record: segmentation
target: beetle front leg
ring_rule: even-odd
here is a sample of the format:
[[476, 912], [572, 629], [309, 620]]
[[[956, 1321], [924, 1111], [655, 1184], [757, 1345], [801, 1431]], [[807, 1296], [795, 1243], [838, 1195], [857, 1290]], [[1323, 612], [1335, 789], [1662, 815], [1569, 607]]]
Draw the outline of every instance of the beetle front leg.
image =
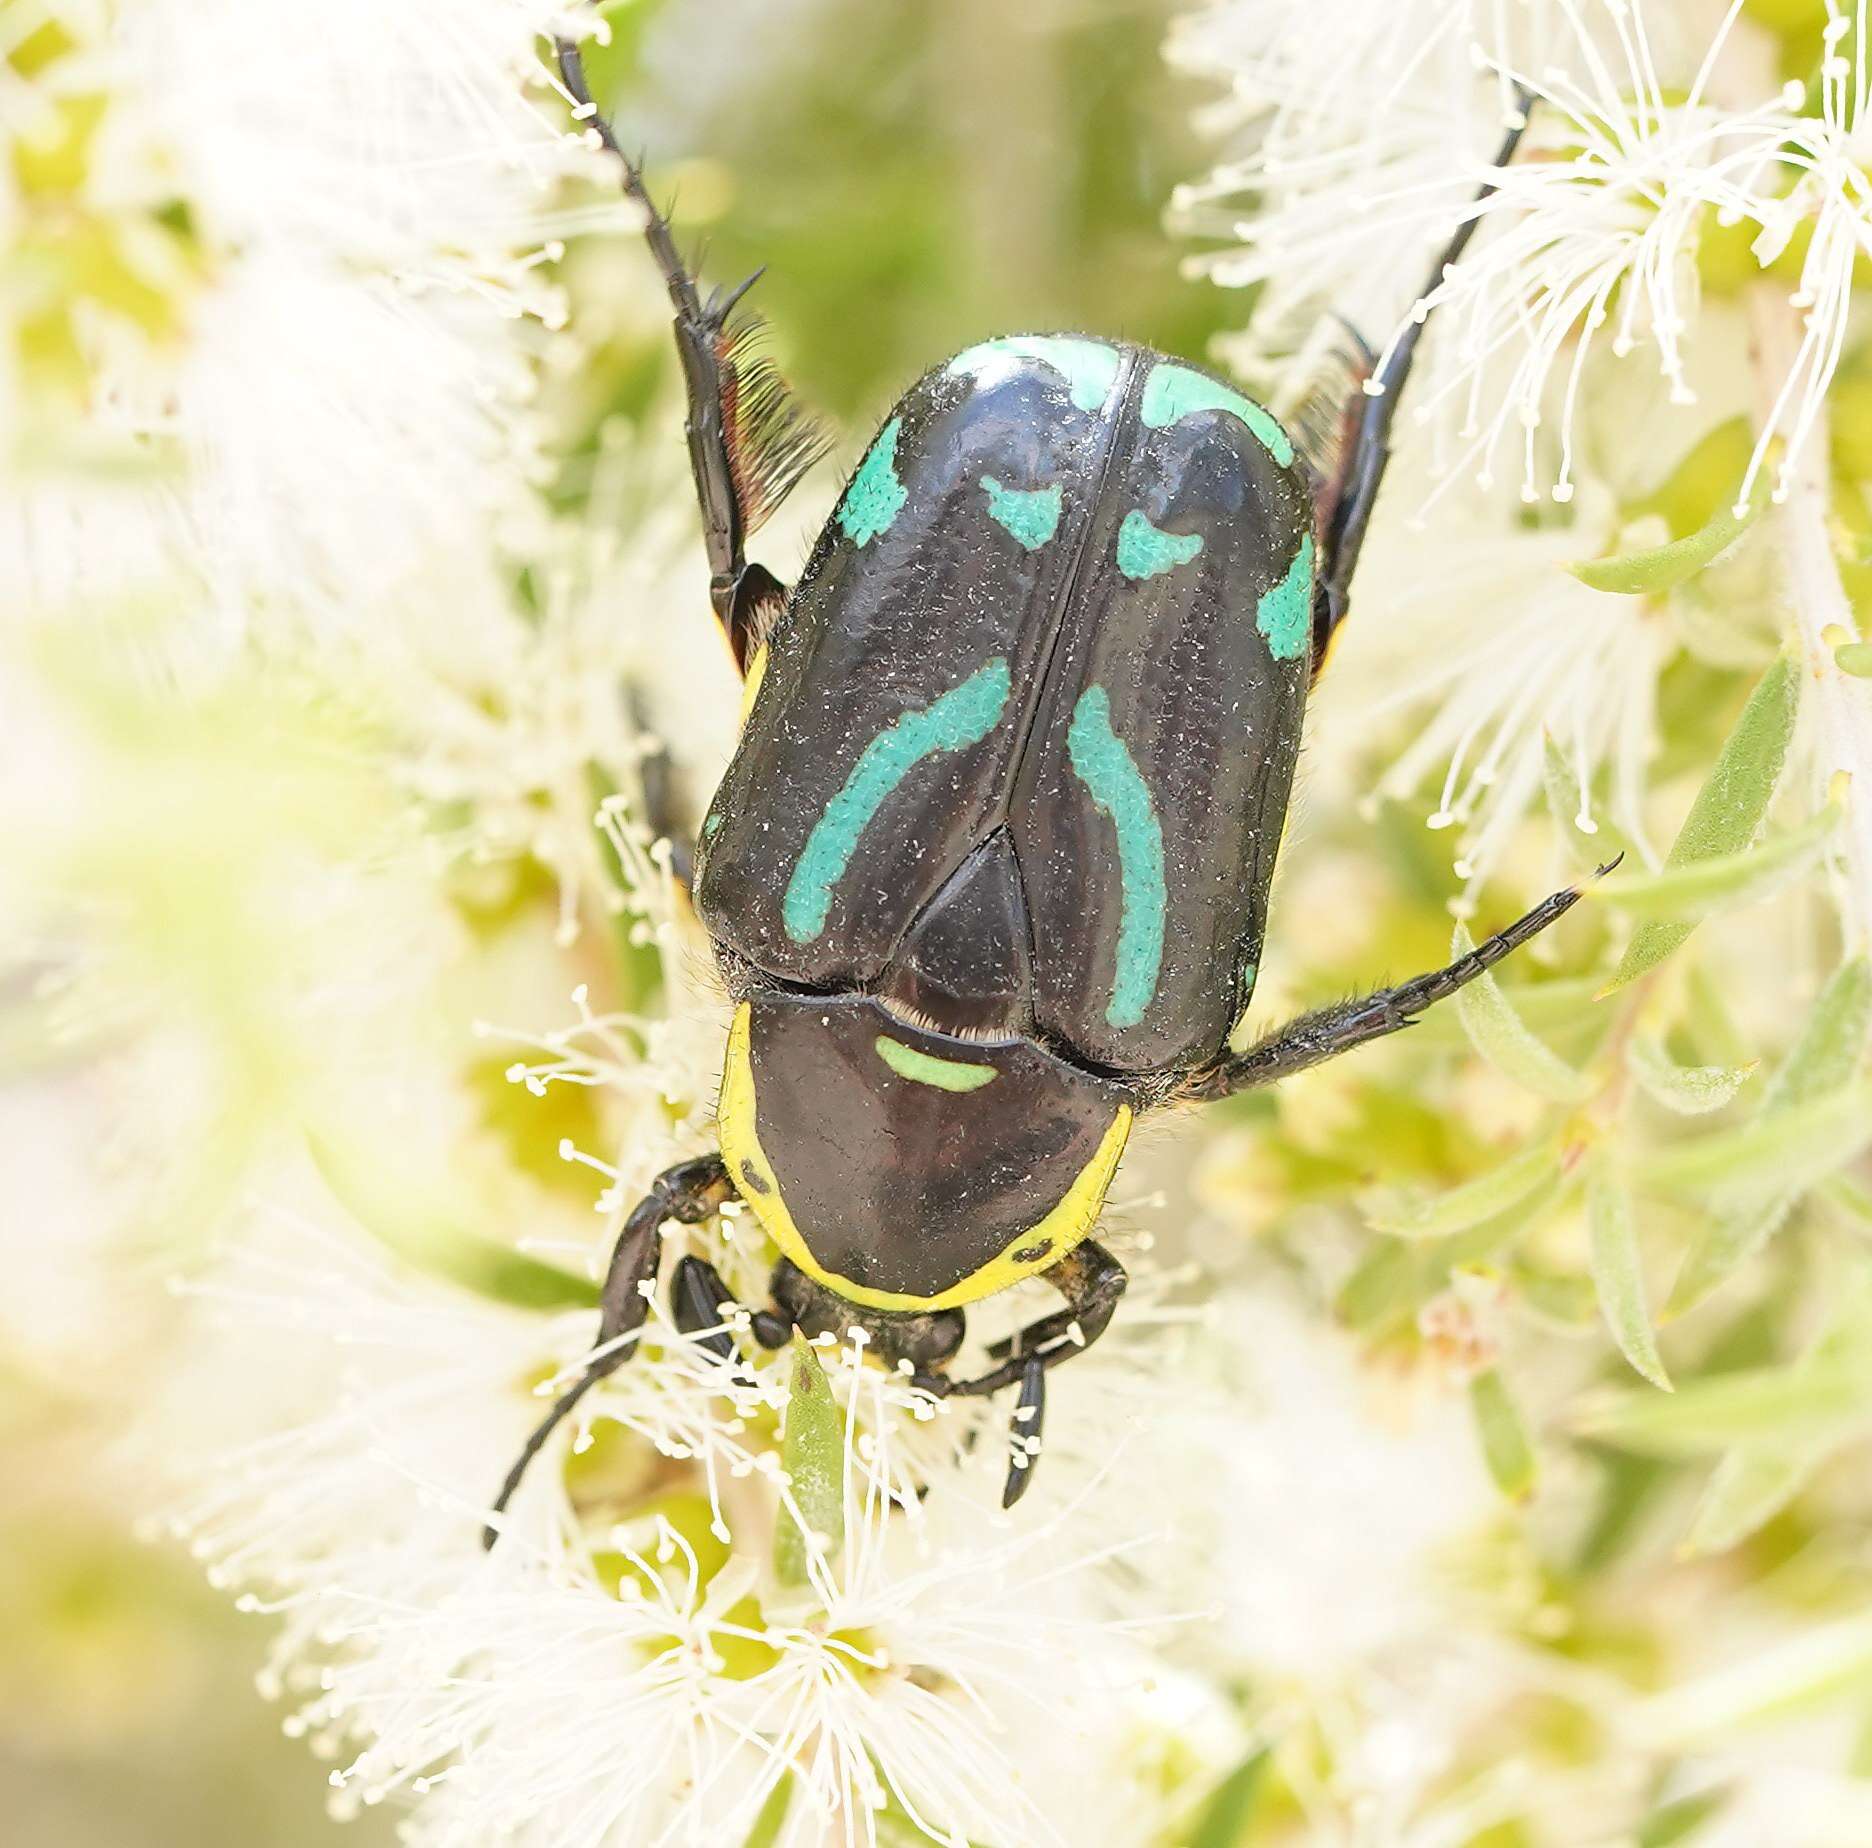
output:
[[1019, 1380], [1022, 1392], [1013, 1419], [1010, 1466], [1004, 1490], [1002, 1507], [1012, 1507], [1030, 1485], [1039, 1448], [1045, 1404], [1045, 1372], [1093, 1344], [1108, 1328], [1129, 1280], [1121, 1264], [1097, 1242], [1089, 1239], [1039, 1274], [1065, 1297], [1068, 1306], [1024, 1327], [1010, 1342], [1000, 1343], [990, 1352], [1006, 1356], [987, 1373], [965, 1382], [938, 1378], [922, 1382], [942, 1396], [987, 1396]]
[[577, 122], [590, 127], [619, 165], [624, 194], [645, 214], [645, 236], [669, 294], [688, 407], [685, 428], [710, 569], [710, 602], [743, 671], [788, 592], [766, 568], [745, 559], [745, 541], [827, 448], [812, 424], [790, 408], [777, 377], [746, 357], [747, 325], [729, 318], [760, 272], [728, 292], [716, 291], [705, 300], [678, 251], [668, 221], [653, 202], [636, 162], [626, 153], [590, 95], [578, 46], [564, 38], [554, 39], [558, 67]]
[[[1178, 1091], [1181, 1098], [1207, 1102], [1274, 1082], [1411, 1025], [1426, 1008], [1452, 995], [1553, 924], [1579, 901], [1584, 885], [1573, 885], [1554, 893], [1514, 922], [1445, 967], [1396, 986], [1296, 1018], [1239, 1055], [1227, 1058], [1198, 1073]], [[1602, 877], [1619, 863], [1617, 858], [1595, 870], [1594, 878]]]
[[[679, 1162], [657, 1177], [648, 1193], [627, 1216], [614, 1249], [601, 1294], [601, 1322], [591, 1356], [579, 1378], [563, 1393], [526, 1441], [492, 1505], [494, 1518], [504, 1512], [530, 1464], [554, 1431], [595, 1385], [622, 1365], [635, 1349], [630, 1338], [642, 1325], [649, 1307], [642, 1285], [654, 1279], [658, 1266], [660, 1226], [670, 1218], [685, 1224], [700, 1223], [733, 1194], [724, 1163], [719, 1153]], [[491, 1548], [500, 1531], [495, 1518], [484, 1527], [483, 1547]]]

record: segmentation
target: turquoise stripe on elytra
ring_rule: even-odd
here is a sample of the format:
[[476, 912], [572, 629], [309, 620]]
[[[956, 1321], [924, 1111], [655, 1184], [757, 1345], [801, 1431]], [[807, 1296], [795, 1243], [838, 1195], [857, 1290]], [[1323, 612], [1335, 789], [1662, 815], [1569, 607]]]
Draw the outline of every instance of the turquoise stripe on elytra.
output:
[[907, 492], [895, 471], [895, 458], [902, 418], [893, 418], [884, 426], [859, 467], [837, 509], [836, 518], [850, 539], [860, 547], [889, 529], [907, 501]]
[[1027, 550], [1037, 550], [1053, 537], [1061, 517], [1062, 493], [1059, 486], [1033, 490], [1009, 489], [994, 477], [982, 475], [980, 484], [988, 497], [990, 516]]
[[1292, 660], [1306, 653], [1310, 639], [1312, 606], [1314, 545], [1311, 535], [1305, 535], [1283, 580], [1260, 597], [1257, 610], [1257, 626], [1276, 660]]
[[1127, 514], [1120, 527], [1116, 550], [1116, 561], [1121, 572], [1133, 581], [1167, 572], [1195, 557], [1203, 547], [1202, 535], [1175, 535], [1156, 528], [1142, 511], [1134, 509]]
[[798, 943], [816, 940], [826, 925], [832, 888], [843, 875], [863, 831], [883, 803], [913, 767], [931, 753], [956, 750], [977, 742], [993, 728], [1007, 701], [1011, 683], [1008, 660], [996, 656], [965, 681], [923, 708], [906, 712], [868, 742], [842, 788], [833, 796], [812, 830], [794, 868], [783, 903], [783, 921], [789, 936]]
[[1011, 335], [988, 339], [965, 350], [947, 363], [946, 374], [991, 372], [996, 355], [1037, 360], [1055, 370], [1067, 381], [1073, 403], [1083, 411], [1097, 411], [1109, 397], [1122, 363], [1119, 350], [1101, 341], [1072, 336], [1044, 335]]
[[1112, 730], [1108, 697], [1102, 686], [1088, 687], [1076, 704], [1068, 735], [1069, 760], [1096, 807], [1115, 823], [1122, 884], [1122, 911], [1107, 1022], [1119, 1028], [1138, 1024], [1157, 989], [1162, 959], [1167, 901], [1162, 831], [1149, 791], [1129, 751]]
[[1291, 441], [1278, 422], [1262, 407], [1198, 370], [1168, 362], [1159, 362], [1147, 379], [1138, 415], [1147, 427], [1164, 428], [1185, 416], [1209, 409], [1223, 410], [1241, 420], [1281, 467], [1291, 466], [1294, 456]]

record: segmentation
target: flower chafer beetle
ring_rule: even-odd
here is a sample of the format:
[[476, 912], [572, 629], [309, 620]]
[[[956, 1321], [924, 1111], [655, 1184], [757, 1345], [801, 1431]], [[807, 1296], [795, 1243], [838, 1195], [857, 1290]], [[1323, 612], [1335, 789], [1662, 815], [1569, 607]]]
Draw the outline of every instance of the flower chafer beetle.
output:
[[[1209, 373], [1139, 346], [1071, 334], [1006, 336], [969, 347], [913, 384], [871, 443], [791, 590], [744, 556], [745, 539], [822, 450], [770, 371], [748, 361], [737, 292], [703, 300], [639, 174], [590, 100], [575, 47], [559, 42], [560, 69], [576, 110], [616, 159], [670, 293], [688, 400], [687, 435], [712, 570], [710, 597], [748, 686], [742, 740], [702, 826], [690, 883], [735, 1005], [719, 1104], [719, 1153], [677, 1164], [627, 1217], [606, 1278], [595, 1355], [529, 1440], [498, 1497], [499, 1512], [550, 1431], [632, 1350], [666, 1219], [695, 1224], [738, 1195], [781, 1253], [752, 1335], [763, 1345], [860, 1324], [877, 1355], [945, 1396], [1020, 1391], [1006, 1505], [1030, 1482], [1049, 1368], [1099, 1338], [1125, 1289], [1125, 1271], [1091, 1234], [1138, 1112], [1261, 1086], [1397, 1030], [1557, 920], [1579, 896], [1565, 888], [1446, 968], [1296, 1020], [1238, 1054], [1227, 1043], [1251, 996], [1309, 686], [1339, 621], [1388, 452], [1388, 430], [1421, 327], [1408, 329], [1348, 419], [1341, 464], [1316, 480], [1272, 415]], [[1033, 1276], [1057, 1288], [1065, 1307], [1027, 1326], [979, 1377], [951, 1378], [967, 1305]], [[675, 1318], [731, 1358], [722, 1279], [698, 1256], [675, 1267]], [[1466, 221], [1441, 259], [1456, 261], [1474, 224]]]

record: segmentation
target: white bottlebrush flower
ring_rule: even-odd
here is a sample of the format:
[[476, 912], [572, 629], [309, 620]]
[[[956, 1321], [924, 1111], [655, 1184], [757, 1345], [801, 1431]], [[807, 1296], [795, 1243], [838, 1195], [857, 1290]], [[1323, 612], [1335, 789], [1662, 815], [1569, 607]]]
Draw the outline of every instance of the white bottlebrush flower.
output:
[[[1358, 610], [1338, 640], [1321, 684], [1318, 735], [1323, 742], [1401, 731], [1406, 740], [1363, 802], [1433, 794], [1430, 827], [1452, 830], [1463, 912], [1507, 852], [1524, 817], [1546, 800], [1550, 760], [1561, 767], [1562, 820], [1588, 850], [1603, 818], [1640, 845], [1648, 839], [1643, 807], [1653, 746], [1656, 681], [1678, 642], [1663, 611], [1585, 586], [1566, 567], [1595, 550], [1578, 523], [1558, 529], [1516, 530], [1452, 498], [1429, 524], [1382, 523], [1371, 538]], [[1607, 772], [1603, 815], [1594, 794], [1601, 770]], [[1326, 760], [1341, 771], [1352, 767], [1327, 749]]]
[[[1240, 1746], [1213, 1695], [1171, 1716], [1149, 1691], [1164, 1670], [1107, 1614], [1113, 1562], [1165, 1537], [1157, 1513], [1134, 1506], [1123, 1532], [1104, 1503], [1093, 1521], [1068, 1464], [1045, 1516], [1012, 1522], [993, 1505], [1001, 1466], [987, 1445], [908, 1443], [944, 1417], [848, 1347], [822, 1350], [844, 1416], [844, 1543], [798, 1587], [775, 1581], [769, 1544], [789, 1504], [773, 1432], [787, 1399], [785, 1358], [736, 1376], [654, 1310], [640, 1352], [606, 1384], [603, 1414], [627, 1460], [590, 1508], [568, 1501], [565, 1477], [543, 1457], [491, 1555], [478, 1544], [489, 1479], [540, 1405], [524, 1391], [544, 1325], [378, 1270], [293, 1222], [291, 1260], [254, 1251], [197, 1290], [208, 1313], [158, 1420], [197, 1433], [228, 1417], [211, 1399], [245, 1348], [322, 1410], [192, 1476], [214, 1484], [177, 1523], [217, 1577], [282, 1623], [267, 1686], [295, 1700], [289, 1723], [342, 1761], [332, 1780], [341, 1803], [419, 1800], [410, 1838], [441, 1843], [711, 1843], [742, 1840], [780, 1782], [789, 1788], [782, 1844], [886, 1841], [886, 1811], [912, 1821], [934, 1841], [1150, 1842], [1164, 1799], [1150, 1781], [1152, 1739], [1174, 1721], [1184, 1780], [1214, 1774]], [[1099, 1401], [1091, 1361], [1075, 1403], [1087, 1415]]]
[[[1798, 450], [1839, 358], [1854, 254], [1866, 246], [1872, 199], [1853, 152], [1864, 101], [1865, 58], [1841, 55], [1841, 42], [1864, 44], [1864, 10], [1828, 0], [1828, 49], [1817, 113], [1808, 113], [1804, 88], [1765, 76], [1732, 6], [1703, 26], [1664, 6], [1592, 0], [1519, 10], [1520, 33], [1503, 30], [1496, 9], [1425, 2], [1411, 7], [1351, 7], [1332, 31], [1311, 12], [1273, 40], [1282, 55], [1229, 54], [1229, 25], [1268, 36], [1258, 6], [1225, 7], [1188, 25], [1185, 55], [1236, 82], [1263, 137], [1252, 157], [1183, 196], [1190, 228], [1233, 240], [1199, 265], [1225, 285], [1266, 284], [1254, 323], [1278, 325], [1299, 310], [1371, 313], [1372, 289], [1391, 287], [1402, 246], [1434, 249], [1467, 217], [1484, 229], [1464, 258], [1414, 308], [1439, 316], [1432, 381], [1417, 386], [1409, 415], [1424, 422], [1447, 400], [1454, 445], [1437, 472], [1489, 471], [1501, 449], [1518, 448], [1523, 497], [1572, 494], [1574, 415], [1586, 370], [1602, 346], [1616, 358], [1648, 342], [1674, 392], [1687, 395], [1685, 347], [1696, 331], [1698, 244], [1715, 226], [1751, 227], [1755, 258], [1766, 267], [1802, 232], [1811, 235], [1794, 299], [1808, 311], [1807, 337], [1760, 432], [1743, 499], [1777, 435]], [[1501, 170], [1475, 160], [1476, 97], [1500, 97], [1530, 96], [1533, 120], [1517, 158]], [[1196, 207], [1246, 190], [1263, 208], [1232, 223]], [[1352, 71], [1350, 94], [1330, 97], [1331, 71]], [[1471, 205], [1461, 197], [1485, 177], [1494, 190]], [[1557, 427], [1549, 454], [1536, 439], [1549, 420]], [[1311, 157], [1289, 162], [1288, 135]], [[1376, 332], [1397, 338], [1395, 309]]]
[[91, 521], [115, 515], [107, 541], [88, 525], [70, 484], [40, 469], [13, 509], [14, 535], [28, 543], [27, 606], [55, 607], [72, 596], [147, 588], [124, 574], [123, 524], [152, 529], [234, 625], [306, 616], [368, 632], [386, 604], [423, 596], [443, 568], [463, 624], [493, 595], [491, 543], [530, 521], [538, 442], [531, 415], [532, 355], [516, 325], [559, 326], [565, 305], [542, 267], [559, 237], [594, 217], [629, 224], [621, 206], [571, 216], [553, 210], [554, 188], [591, 159], [564, 131], [538, 61], [539, 34], [564, 11], [541, 0], [488, 0], [466, 7], [407, 0], [386, 8], [356, 0], [322, 8], [159, 0], [121, 12], [53, 3], [41, 11], [84, 49], [54, 66], [53, 84], [106, 96], [103, 128], [89, 141], [83, 205], [100, 213], [181, 200], [198, 257], [173, 344], [134, 366], [107, 347], [89, 395], [92, 433], [174, 451], [186, 473], [137, 493], [90, 497]]

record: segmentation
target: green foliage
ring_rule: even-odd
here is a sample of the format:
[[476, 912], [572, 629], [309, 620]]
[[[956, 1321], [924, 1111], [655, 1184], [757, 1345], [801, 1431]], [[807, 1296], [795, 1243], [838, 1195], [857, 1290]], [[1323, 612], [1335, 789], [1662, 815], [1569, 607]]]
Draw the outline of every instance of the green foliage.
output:
[[1470, 1402], [1484, 1459], [1495, 1486], [1509, 1499], [1524, 1500], [1534, 1492], [1539, 1463], [1521, 1411], [1498, 1367], [1488, 1369], [1477, 1375], [1470, 1385]]
[[[1799, 698], [1799, 677], [1793, 657], [1783, 654], [1763, 677], [1721, 750], [1665, 861], [1669, 870], [1745, 852], [1754, 839], [1778, 783], [1793, 733]], [[1634, 932], [1611, 986], [1620, 988], [1657, 966], [1687, 939], [1695, 924], [1678, 920], [1647, 919]]]
[[812, 1557], [835, 1558], [843, 1543], [844, 1521], [843, 1457], [844, 1422], [818, 1358], [808, 1341], [796, 1331], [792, 1343], [792, 1370], [781, 1457], [791, 1488], [792, 1509], [783, 1510], [776, 1527], [774, 1545], [775, 1572], [781, 1583], [798, 1587], [807, 1583]]

